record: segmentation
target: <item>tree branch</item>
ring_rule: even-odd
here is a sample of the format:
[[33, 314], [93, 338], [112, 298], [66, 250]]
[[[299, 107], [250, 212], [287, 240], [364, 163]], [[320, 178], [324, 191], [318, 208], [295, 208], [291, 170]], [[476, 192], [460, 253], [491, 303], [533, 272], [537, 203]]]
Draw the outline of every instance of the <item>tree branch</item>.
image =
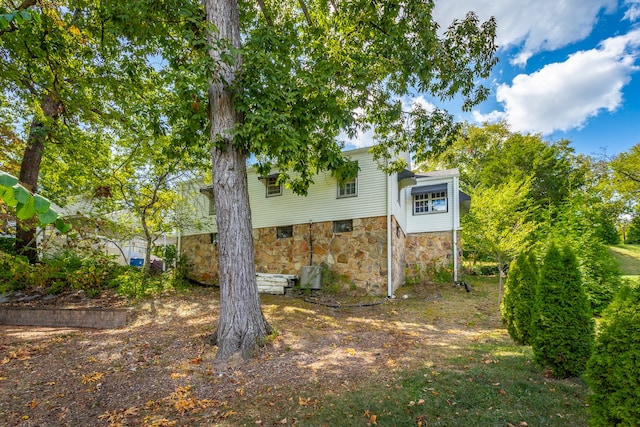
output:
[[310, 16], [306, 5], [304, 1], [305, 0], [299, 0], [299, 3], [302, 10], [305, 16], [307, 23], [310, 27], [313, 26], [313, 23]]
[[273, 20], [268, 11], [264, 2], [264, 0], [258, 0], [258, 3], [260, 8], [267, 23], [270, 27], [274, 27], [274, 23]]

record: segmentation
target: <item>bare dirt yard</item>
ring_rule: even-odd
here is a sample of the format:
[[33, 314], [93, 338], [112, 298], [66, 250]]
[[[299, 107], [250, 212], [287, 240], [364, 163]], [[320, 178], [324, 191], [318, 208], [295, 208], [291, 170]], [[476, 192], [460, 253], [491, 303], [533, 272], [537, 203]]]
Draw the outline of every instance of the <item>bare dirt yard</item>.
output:
[[[313, 414], [327, 396], [336, 396], [358, 388], [359, 384], [375, 382], [390, 388], [398, 372], [427, 367], [443, 367], [451, 357], [464, 356], [469, 344], [509, 340], [500, 322], [496, 285], [485, 281], [472, 285], [471, 292], [449, 285], [426, 285], [400, 288], [396, 298], [381, 304], [335, 308], [309, 301], [302, 297], [261, 295], [264, 314], [278, 333], [270, 337], [252, 360], [235, 359], [225, 364], [215, 364], [215, 348], [205, 342], [216, 326], [219, 293], [214, 288], [197, 288], [131, 304], [113, 297], [89, 303], [131, 307], [130, 319], [126, 327], [112, 330], [69, 329], [0, 325], [0, 426], [210, 426], [263, 425], [322, 425], [313, 421]], [[47, 302], [59, 306], [83, 306], [82, 300], [70, 303], [64, 299]]]

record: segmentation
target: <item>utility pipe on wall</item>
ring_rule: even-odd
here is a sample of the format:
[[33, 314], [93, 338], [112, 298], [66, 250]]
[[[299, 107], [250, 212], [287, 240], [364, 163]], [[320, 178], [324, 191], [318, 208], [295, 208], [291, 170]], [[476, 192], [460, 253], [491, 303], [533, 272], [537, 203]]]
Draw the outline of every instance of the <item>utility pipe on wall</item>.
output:
[[391, 221], [392, 193], [393, 193], [390, 189], [390, 175], [386, 173], [387, 186], [386, 191], [387, 201], [386, 206], [387, 204], [387, 285], [388, 289], [387, 296], [389, 298], [393, 298], [392, 265], [393, 267], [392, 258], [392, 242]]
[[309, 266], [313, 265], [312, 260], [313, 262], [313, 248], [312, 229], [313, 221], [311, 218], [309, 221]]
[[457, 226], [459, 215], [459, 196], [458, 185], [459, 185], [457, 177], [453, 177], [453, 195], [452, 220], [453, 256], [453, 265], [454, 283], [458, 283], [458, 278], [457, 239]]

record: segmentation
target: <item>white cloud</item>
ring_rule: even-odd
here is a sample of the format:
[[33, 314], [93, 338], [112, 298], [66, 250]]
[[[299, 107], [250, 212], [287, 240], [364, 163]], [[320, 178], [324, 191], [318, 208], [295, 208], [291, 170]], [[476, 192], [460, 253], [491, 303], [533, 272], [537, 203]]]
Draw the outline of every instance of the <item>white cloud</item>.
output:
[[[542, 0], [527, 2], [519, 2], [512, 0], [437, 0], [433, 16], [444, 29], [456, 18], [462, 18], [467, 11], [475, 11], [481, 20], [486, 20], [493, 15], [497, 21], [497, 43], [503, 49], [519, 46], [518, 52], [510, 60], [513, 64], [524, 65], [531, 56], [537, 52], [554, 50], [585, 38], [590, 34], [598, 19], [598, 15], [601, 11], [612, 12], [617, 8], [618, 0]], [[637, 8], [637, 0], [626, 0]]]
[[436, 108], [435, 105], [425, 99], [424, 95], [419, 95], [421, 96], [415, 97], [407, 98], [403, 100], [403, 110], [408, 111], [412, 110], [416, 106], [420, 106], [424, 110], [428, 112], [432, 111]]
[[637, 21], [640, 17], [640, 0], [625, 0], [625, 4], [628, 8], [625, 13], [624, 18], [632, 22]]
[[[587, 120], [604, 110], [612, 112], [618, 109], [622, 103], [622, 89], [630, 81], [632, 73], [639, 69], [634, 63], [639, 56], [640, 36], [640, 28], [625, 35], [606, 39], [595, 49], [581, 51], [570, 55], [565, 62], [552, 63], [531, 74], [521, 74], [515, 77], [510, 85], [502, 83], [497, 90], [497, 100], [504, 105], [504, 117], [510, 125], [512, 131], [549, 134], [556, 130], [567, 130], [583, 126]], [[501, 112], [494, 112], [483, 117], [499, 117]]]
[[474, 120], [479, 123], [495, 123], [500, 121], [505, 118], [505, 113], [500, 111], [493, 111], [487, 114], [483, 114], [479, 112], [474, 110], [472, 114]]

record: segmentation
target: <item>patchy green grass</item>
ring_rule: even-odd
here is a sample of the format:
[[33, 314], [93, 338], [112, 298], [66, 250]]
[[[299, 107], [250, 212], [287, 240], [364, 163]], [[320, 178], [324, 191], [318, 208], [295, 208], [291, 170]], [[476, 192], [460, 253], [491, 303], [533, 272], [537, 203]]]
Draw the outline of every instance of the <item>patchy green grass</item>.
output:
[[498, 343], [473, 345], [466, 356], [452, 358], [446, 366], [401, 373], [387, 382], [365, 384], [356, 390], [327, 398], [319, 411], [310, 416], [299, 418], [299, 425], [320, 425], [365, 426], [370, 425], [409, 426], [586, 426], [588, 417], [585, 402], [587, 387], [581, 379], [557, 380], [545, 377], [533, 363], [530, 347], [519, 347], [507, 342]]
[[640, 245], [620, 244], [621, 245], [610, 246], [609, 248], [613, 256], [618, 262], [623, 273], [623, 278], [634, 280], [640, 282]]
[[640, 275], [640, 245], [621, 244], [621, 245], [610, 246], [609, 248], [612, 254], [619, 263], [624, 275]]

